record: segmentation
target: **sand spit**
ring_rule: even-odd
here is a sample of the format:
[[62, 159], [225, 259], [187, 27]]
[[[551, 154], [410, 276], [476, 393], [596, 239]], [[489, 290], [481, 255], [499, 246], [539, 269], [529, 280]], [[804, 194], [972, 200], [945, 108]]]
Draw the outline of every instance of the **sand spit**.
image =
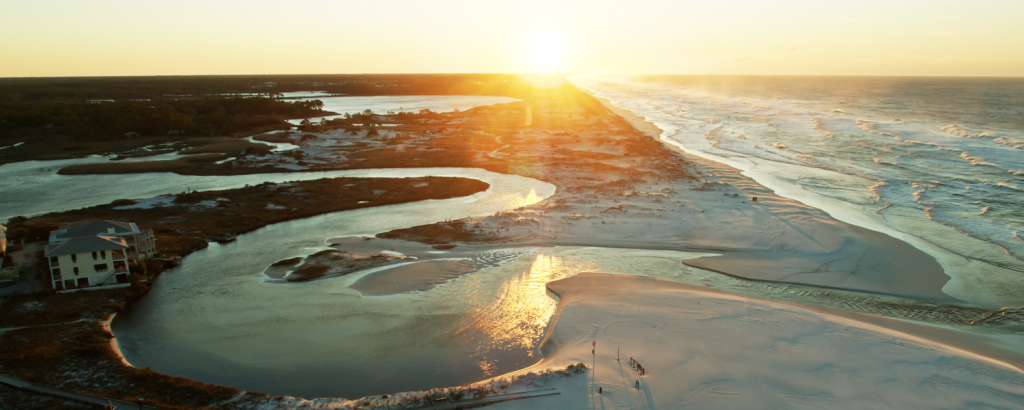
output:
[[117, 314], [115, 313], [110, 315], [107, 319], [99, 322], [101, 327], [106, 333], [110, 335], [109, 344], [111, 349], [115, 354], [116, 357], [120, 360], [121, 364], [127, 367], [133, 367], [124, 357], [119, 347], [116, 339], [113, 335], [113, 333], [110, 328], [111, 321], [113, 321]]
[[[584, 273], [547, 285], [560, 298], [556, 317], [542, 347], [546, 358], [532, 368], [505, 377], [581, 361], [593, 367], [585, 387], [565, 382], [561, 395], [534, 399], [529, 402], [495, 404], [492, 408], [535, 408], [558, 409], [611, 408], [766, 409], [791, 408], [1020, 408], [1024, 400], [1024, 373], [1014, 366], [919, 337], [911, 332], [900, 332], [858, 320], [864, 316], [793, 303], [738, 296], [658, 279], [612, 274]], [[632, 357], [646, 369], [642, 376], [629, 365]]]
[[380, 266], [406, 258], [397, 255], [383, 254], [378, 254], [363, 256], [355, 256], [347, 252], [334, 250], [324, 250], [302, 258], [291, 258], [276, 262], [268, 267], [264, 272], [271, 279], [283, 279], [289, 282], [302, 282], [345, 275], [355, 272]]
[[442, 259], [428, 261], [416, 262], [378, 271], [364, 276], [348, 287], [358, 290], [363, 296], [378, 296], [425, 291], [463, 275], [480, 269], [482, 265], [474, 261], [466, 259]]
[[[567, 386], [572, 390], [580, 390], [585, 384], [588, 365], [580, 363], [533, 372], [524, 372], [468, 385], [433, 389], [429, 390], [370, 396], [352, 400], [340, 398], [319, 398], [310, 400], [286, 396], [280, 396], [242, 407], [256, 410], [297, 409], [322, 410], [364, 409], [398, 410], [423, 408], [440, 409], [468, 408], [502, 402], [535, 403], [538, 398], [556, 396], [562, 394], [562, 390]], [[549, 387], [556, 385], [560, 388]]]

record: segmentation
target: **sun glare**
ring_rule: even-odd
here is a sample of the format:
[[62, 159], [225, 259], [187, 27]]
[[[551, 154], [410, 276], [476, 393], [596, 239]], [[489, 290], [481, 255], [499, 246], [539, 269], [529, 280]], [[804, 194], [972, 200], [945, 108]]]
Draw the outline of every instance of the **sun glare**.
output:
[[559, 37], [554, 33], [545, 32], [534, 35], [529, 44], [529, 50], [532, 61], [535, 68], [539, 72], [547, 72], [554, 71], [558, 69], [559, 58], [561, 54], [561, 46]]

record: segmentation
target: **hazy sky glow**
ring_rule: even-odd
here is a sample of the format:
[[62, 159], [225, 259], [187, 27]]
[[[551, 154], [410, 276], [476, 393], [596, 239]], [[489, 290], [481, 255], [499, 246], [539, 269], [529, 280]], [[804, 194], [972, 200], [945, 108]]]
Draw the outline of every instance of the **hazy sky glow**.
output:
[[593, 1], [382, 0], [374, 1], [146, 0], [8, 0], [0, 4], [0, 77], [49, 76], [299, 73], [527, 72], [710, 74], [1024, 76], [1024, 0], [864, 0], [849, 2], [810, 0]]

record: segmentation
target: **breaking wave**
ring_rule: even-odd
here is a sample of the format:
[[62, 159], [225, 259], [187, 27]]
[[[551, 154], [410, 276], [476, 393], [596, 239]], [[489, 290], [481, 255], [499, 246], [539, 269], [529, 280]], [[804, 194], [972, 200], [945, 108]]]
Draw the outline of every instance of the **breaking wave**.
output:
[[[615, 104], [679, 131], [665, 134], [688, 149], [759, 166], [777, 176], [772, 183], [793, 185], [793, 198], [801, 200], [801, 195], [823, 195], [852, 204], [899, 233], [914, 236], [962, 258], [982, 262], [985, 267], [948, 267], [950, 276], [961, 277], [1017, 278], [1020, 294], [1024, 294], [1024, 277], [1015, 272], [1024, 271], [1024, 265], [1012, 255], [1024, 255], [1024, 242], [1016, 232], [1024, 228], [1024, 178], [1024, 103], [1024, 82], [1014, 83], [1020, 93], [1006, 93], [1004, 83], [984, 85], [960, 80], [934, 80], [934, 84], [917, 81], [909, 88], [879, 89], [872, 79], [830, 83], [826, 86], [804, 86], [801, 78], [760, 80], [752, 87], [749, 79], [730, 84], [725, 79], [714, 85], [674, 80], [605, 82], [589, 88], [613, 100]], [[648, 101], [677, 103], [687, 114], [647, 112]], [[962, 94], [954, 96], [948, 92], [951, 86], [974, 94], [985, 105], [967, 106]], [[989, 293], [1002, 292], [1003, 284], [987, 284]], [[829, 181], [824, 184], [800, 185], [803, 180]], [[845, 101], [840, 110], [835, 105], [836, 101]], [[843, 213], [841, 207], [825, 211]]]
[[948, 134], [966, 138], [974, 138], [991, 137], [994, 136], [987, 132], [976, 132], [965, 129], [955, 124], [950, 124], [940, 128], [940, 130]]

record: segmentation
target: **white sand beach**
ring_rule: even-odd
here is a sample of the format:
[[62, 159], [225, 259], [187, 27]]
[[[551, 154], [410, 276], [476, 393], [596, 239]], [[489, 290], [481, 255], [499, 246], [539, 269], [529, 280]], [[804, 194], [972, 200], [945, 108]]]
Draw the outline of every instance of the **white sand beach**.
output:
[[[560, 379], [535, 388], [557, 388], [559, 395], [493, 405], [492, 408], [600, 409], [671, 408], [720, 409], [837, 408], [863, 409], [926, 408], [930, 409], [987, 408], [1020, 408], [1024, 402], [1024, 376], [1017, 367], [908, 334], [841, 316], [804, 305], [738, 296], [664, 280], [612, 274], [584, 273], [548, 284], [559, 297], [558, 312], [542, 348], [546, 358], [532, 368], [504, 377], [580, 362], [592, 367], [585, 384], [577, 378]], [[642, 377], [629, 363], [632, 357], [646, 370]]]

